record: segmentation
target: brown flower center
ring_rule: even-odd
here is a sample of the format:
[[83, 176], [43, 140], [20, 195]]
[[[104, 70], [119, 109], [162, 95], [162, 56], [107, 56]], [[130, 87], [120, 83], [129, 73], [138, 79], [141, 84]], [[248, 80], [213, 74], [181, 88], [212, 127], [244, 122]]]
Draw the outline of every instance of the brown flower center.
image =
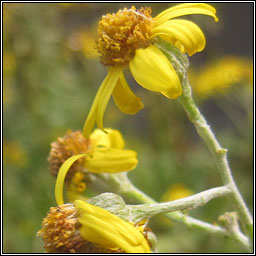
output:
[[66, 204], [55, 207], [51, 207], [49, 213], [44, 219], [42, 223], [42, 229], [37, 232], [37, 236], [41, 236], [43, 238], [45, 251], [48, 253], [123, 253], [123, 251], [119, 249], [115, 250], [111, 250], [103, 248], [98, 245], [85, 240], [83, 238], [80, 234], [79, 229], [82, 225], [78, 222], [77, 215], [78, 213], [73, 204]]
[[43, 220], [42, 224], [43, 228], [36, 234], [44, 239], [44, 245], [46, 252], [53, 253], [59, 252], [60, 253], [68, 252], [72, 252], [77, 250], [83, 245], [84, 241], [79, 232], [80, 224], [77, 219], [77, 212], [75, 208], [72, 204], [68, 204], [55, 207], [51, 207], [47, 217]]
[[125, 252], [119, 249], [113, 250], [103, 248], [98, 245], [85, 240], [80, 234], [79, 229], [82, 225], [78, 222], [77, 215], [78, 213], [73, 204], [66, 204], [55, 207], [51, 207], [49, 212], [47, 216], [43, 219], [42, 226], [43, 226], [41, 230], [37, 232], [37, 236], [41, 236], [43, 238], [45, 251], [48, 253], [123, 253]]
[[[64, 161], [70, 157], [74, 155], [88, 152], [90, 148], [90, 144], [89, 140], [84, 138], [81, 132], [79, 131], [71, 132], [73, 131], [68, 131], [64, 137], [60, 138], [59, 138], [55, 141], [51, 143], [51, 150], [48, 159], [48, 161], [50, 165], [51, 174], [55, 176], [57, 176], [59, 170]], [[78, 172], [84, 161], [84, 159], [79, 159], [72, 165], [68, 172], [65, 180], [70, 180], [76, 172]]]
[[99, 23], [98, 32], [99, 38], [96, 42], [96, 47], [100, 55], [101, 62], [107, 66], [124, 66], [128, 64], [130, 60], [134, 57], [136, 49], [141, 48], [146, 48], [149, 44], [150, 30], [152, 25], [151, 8], [140, 8], [138, 11], [133, 5], [131, 9], [124, 8], [123, 10], [119, 10], [116, 14], [110, 14], [104, 15]]

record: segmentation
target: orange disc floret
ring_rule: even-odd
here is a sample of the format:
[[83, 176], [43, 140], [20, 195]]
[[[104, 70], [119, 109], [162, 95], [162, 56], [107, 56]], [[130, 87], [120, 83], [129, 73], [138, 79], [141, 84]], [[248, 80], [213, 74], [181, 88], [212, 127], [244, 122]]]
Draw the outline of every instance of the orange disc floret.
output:
[[83, 246], [84, 240], [80, 234], [79, 229], [81, 225], [77, 219], [77, 211], [72, 204], [68, 204], [55, 207], [51, 207], [47, 217], [43, 220], [42, 224], [43, 228], [36, 234], [42, 237], [44, 241], [44, 247], [47, 253], [53, 253], [78, 252], [81, 246]]
[[121, 249], [111, 250], [103, 248], [98, 245], [85, 240], [80, 234], [79, 229], [82, 225], [78, 222], [77, 215], [77, 211], [73, 204], [66, 204], [55, 207], [51, 207], [49, 212], [47, 216], [43, 219], [42, 225], [42, 229], [37, 232], [37, 236], [41, 236], [44, 242], [44, 246], [46, 253], [124, 253]]
[[[59, 170], [64, 161], [70, 157], [74, 155], [88, 152], [90, 148], [90, 143], [88, 139], [84, 138], [84, 137], [80, 131], [71, 132], [69, 129], [63, 138], [60, 137], [55, 141], [51, 143], [51, 150], [48, 159], [48, 161], [50, 165], [51, 174], [55, 176], [57, 176]], [[79, 171], [79, 167], [83, 164], [84, 159], [80, 159], [74, 163], [71, 167], [66, 177], [66, 180], [70, 180], [74, 174], [75, 172]]]
[[101, 62], [107, 66], [124, 66], [128, 64], [130, 60], [134, 57], [136, 49], [141, 48], [145, 48], [149, 45], [150, 29], [152, 25], [151, 8], [140, 8], [138, 11], [133, 5], [130, 9], [124, 8], [123, 10], [119, 10], [117, 13], [104, 15], [99, 23], [98, 32], [99, 38], [96, 42], [96, 47], [100, 55]]

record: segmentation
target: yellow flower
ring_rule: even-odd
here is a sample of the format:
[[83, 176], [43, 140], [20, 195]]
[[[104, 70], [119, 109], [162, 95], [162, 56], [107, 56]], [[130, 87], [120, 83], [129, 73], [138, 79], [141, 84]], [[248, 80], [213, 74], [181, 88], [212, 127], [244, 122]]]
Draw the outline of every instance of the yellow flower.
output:
[[63, 195], [63, 187], [66, 174], [69, 167], [75, 161], [82, 157], [86, 157], [86, 154], [82, 154], [73, 156], [63, 163], [58, 174], [55, 187], [55, 195], [58, 207], [52, 207], [48, 215], [43, 221], [43, 228], [36, 234], [44, 238], [46, 252], [59, 253], [71, 252], [84, 253], [100, 252], [105, 253], [117, 252], [136, 253], [149, 253], [151, 252], [147, 241], [143, 234], [143, 230], [141, 226], [135, 227], [134, 225], [123, 220], [117, 216], [104, 209], [90, 204], [82, 200], [76, 200], [71, 204], [64, 204]]
[[63, 165], [67, 174], [66, 181], [68, 185], [69, 198], [78, 198], [77, 196], [86, 189], [85, 179], [85, 175], [87, 172], [96, 173], [115, 173], [133, 170], [138, 163], [136, 151], [124, 149], [125, 143], [120, 132], [116, 130], [111, 129], [107, 129], [108, 134], [106, 134], [99, 129], [96, 129], [90, 136], [88, 140], [84, 138], [80, 131], [72, 132], [69, 130], [63, 138], [59, 138], [51, 144], [51, 151], [48, 160], [50, 164], [51, 173], [55, 176], [57, 176], [60, 170]]
[[127, 222], [118, 217], [104, 209], [89, 204], [80, 200], [75, 200], [74, 205], [81, 215], [77, 218], [82, 225], [80, 229], [80, 234], [84, 239], [93, 243], [98, 244], [104, 248], [109, 249], [120, 249], [128, 253], [150, 253], [150, 249], [147, 241], [141, 232], [133, 226], [133, 224]]
[[137, 154], [135, 151], [131, 150], [124, 149], [124, 141], [120, 132], [116, 130], [106, 129], [107, 134], [103, 133], [101, 130], [97, 129], [91, 134], [90, 138], [92, 142], [91, 147], [91, 151], [92, 157], [87, 158], [84, 165], [90, 172], [97, 173], [107, 172], [108, 173], [114, 173], [126, 171], [129, 171], [135, 168], [138, 162], [137, 158]]
[[169, 188], [164, 194], [161, 201], [166, 202], [175, 200], [187, 197], [192, 195], [194, 193], [184, 185], [182, 184], [175, 184]]
[[192, 69], [189, 73], [189, 79], [191, 83], [196, 94], [202, 98], [206, 98], [214, 95], [217, 93], [224, 93], [228, 91], [226, 89], [236, 84], [244, 83], [249, 85], [253, 85], [253, 61], [248, 59], [236, 57], [237, 56], [224, 56], [217, 61], [210, 63], [206, 64], [204, 67], [197, 71]]
[[47, 253], [151, 253], [148, 242], [144, 236], [143, 229], [125, 221], [113, 214], [102, 208], [92, 205], [81, 200], [77, 200], [72, 203], [60, 205], [56, 207], [51, 207], [49, 212], [42, 222], [42, 229], [37, 232], [37, 236], [41, 236], [44, 241], [44, 246]]
[[161, 93], [168, 98], [175, 99], [182, 94], [182, 90], [179, 78], [170, 62], [164, 54], [154, 44], [154, 39], [158, 36], [179, 48], [181, 51], [190, 55], [203, 50], [205, 46], [205, 38], [203, 33], [197, 25], [190, 21], [174, 18], [190, 14], [200, 14], [212, 16], [217, 22], [216, 10], [208, 4], [198, 3], [185, 3], [170, 8], [162, 12], [154, 18], [151, 17], [151, 8], [142, 8], [138, 10], [134, 7], [127, 9], [120, 10], [115, 14], [108, 14], [103, 16], [98, 29], [99, 38], [95, 44], [100, 55], [101, 62], [108, 67], [108, 73], [101, 85], [95, 98], [83, 129], [83, 134], [87, 139], [96, 122], [99, 128], [103, 130], [103, 116], [108, 102], [112, 94], [115, 103], [120, 110], [127, 114], [136, 114], [143, 106], [140, 98], [136, 97], [129, 87], [123, 74], [124, 68], [128, 66], [135, 80], [143, 87], [148, 90]]

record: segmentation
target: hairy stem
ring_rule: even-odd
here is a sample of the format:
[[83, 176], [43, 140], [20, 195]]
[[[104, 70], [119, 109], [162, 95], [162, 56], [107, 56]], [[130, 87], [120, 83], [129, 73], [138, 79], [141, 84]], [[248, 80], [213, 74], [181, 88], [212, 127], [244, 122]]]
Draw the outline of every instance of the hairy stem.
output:
[[217, 164], [222, 181], [225, 186], [229, 187], [232, 192], [229, 196], [233, 207], [239, 214], [239, 218], [242, 224], [245, 233], [248, 235], [249, 239], [252, 239], [253, 231], [253, 221], [249, 211], [233, 179], [227, 158], [227, 149], [222, 148], [220, 145], [211, 129], [195, 104], [191, 94], [191, 89], [187, 79], [183, 79], [183, 95], [179, 97], [179, 101], [186, 112], [190, 121], [193, 123], [197, 131], [200, 136], [204, 141], [208, 147], [212, 154]]
[[[150, 215], [151, 210], [156, 214], [164, 211], [166, 217], [170, 219], [184, 224], [188, 227], [197, 229], [208, 233], [221, 236], [230, 237], [234, 239], [238, 242], [250, 253], [251, 250], [248, 238], [242, 233], [238, 230], [235, 232], [231, 232], [225, 228], [205, 222], [184, 214], [178, 210], [190, 209], [195, 208], [202, 205], [206, 203], [210, 200], [217, 197], [226, 196], [230, 195], [231, 192], [229, 188], [225, 186], [211, 189], [202, 192], [189, 197], [165, 203], [158, 203], [131, 184], [130, 182], [128, 186], [129, 189], [124, 189], [124, 193], [120, 193], [121, 196], [125, 195], [125, 198], [130, 198], [133, 202], [140, 203], [144, 203], [149, 206], [143, 206], [143, 211], [142, 218], [145, 218], [145, 215]], [[140, 211], [142, 207], [141, 205], [133, 205], [134, 210]], [[136, 207], [139, 209], [135, 209]]]
[[133, 210], [141, 214], [141, 218], [149, 217], [156, 214], [163, 213], [172, 212], [180, 210], [191, 210], [206, 204], [208, 202], [213, 198], [222, 197], [230, 194], [230, 189], [225, 186], [221, 186], [223, 187], [218, 187], [210, 189], [193, 195], [188, 197], [172, 201], [163, 203], [147, 204], [142, 207], [140, 205], [136, 206], [136, 205], [131, 206]]

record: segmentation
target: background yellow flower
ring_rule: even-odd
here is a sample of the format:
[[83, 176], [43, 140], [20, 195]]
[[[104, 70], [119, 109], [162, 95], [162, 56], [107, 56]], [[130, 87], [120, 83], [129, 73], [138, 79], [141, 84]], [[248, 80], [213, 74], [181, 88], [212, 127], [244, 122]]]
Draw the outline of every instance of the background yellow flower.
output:
[[168, 188], [168, 189], [163, 195], [161, 199], [161, 201], [166, 202], [175, 200], [190, 196], [194, 193], [191, 190], [185, 186], [185, 184], [175, 184]]
[[253, 61], [248, 58], [235, 56], [223, 56], [223, 57], [205, 64], [205, 65], [200, 68], [192, 67], [189, 71], [189, 79], [192, 86], [194, 90], [195, 95], [201, 98], [214, 97], [219, 96], [219, 94], [229, 94], [228, 89], [232, 91], [232, 86], [248, 87], [247, 89], [252, 91], [253, 83]]

